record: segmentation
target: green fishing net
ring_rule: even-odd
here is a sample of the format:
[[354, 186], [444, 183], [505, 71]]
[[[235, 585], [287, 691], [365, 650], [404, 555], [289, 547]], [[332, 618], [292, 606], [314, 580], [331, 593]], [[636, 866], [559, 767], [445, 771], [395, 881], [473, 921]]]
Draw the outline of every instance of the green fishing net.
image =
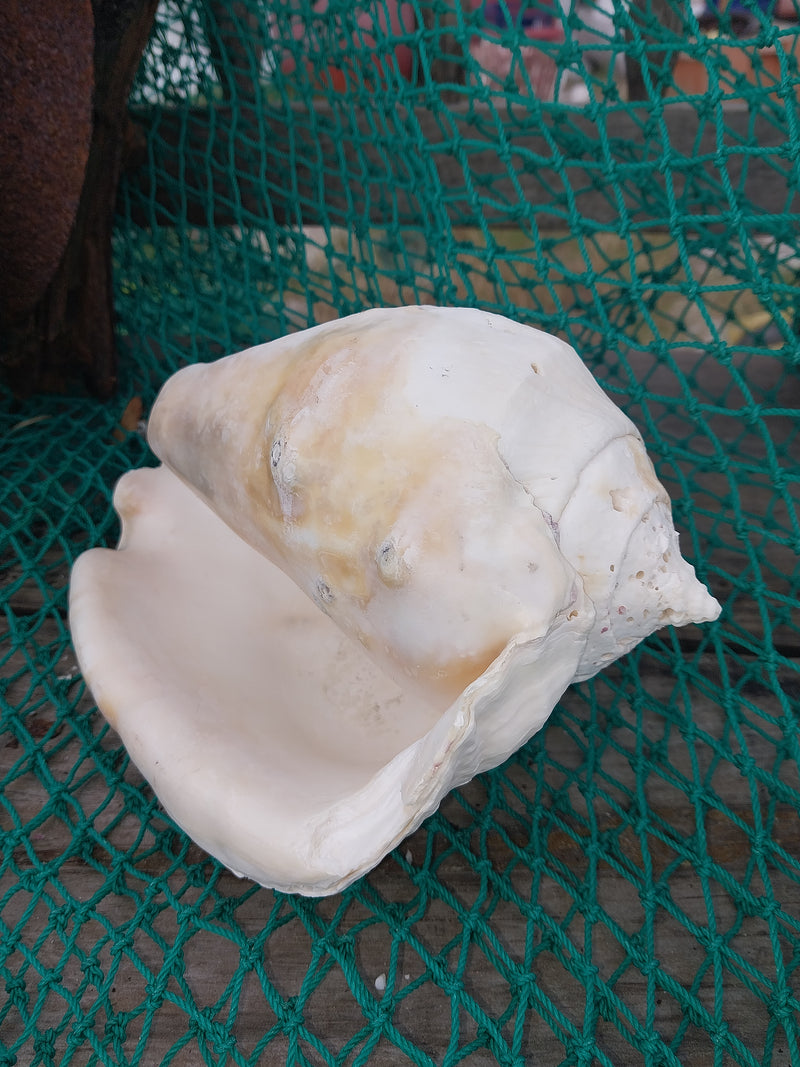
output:
[[[2, 399], [0, 713], [0, 1064], [581, 1065], [800, 1065], [800, 524], [800, 367], [798, 279], [800, 268], [800, 37], [791, 11], [747, 3], [702, 12], [676, 0], [552, 7], [503, 2], [163, 2], [131, 96], [139, 135], [120, 189], [113, 246], [121, 387], [109, 404], [82, 395]], [[570, 688], [544, 729], [505, 765], [456, 791], [416, 833], [346, 893], [322, 900], [282, 895], [237, 879], [190, 842], [165, 814], [99, 713], [77, 670], [66, 621], [69, 565], [84, 548], [117, 540], [110, 490], [125, 469], [153, 462], [140, 426], [162, 381], [177, 368], [371, 306], [411, 303], [478, 306], [554, 332], [573, 344], [610, 395], [638, 424], [673, 503], [684, 551], [724, 606], [717, 624], [659, 632], [595, 679]]]

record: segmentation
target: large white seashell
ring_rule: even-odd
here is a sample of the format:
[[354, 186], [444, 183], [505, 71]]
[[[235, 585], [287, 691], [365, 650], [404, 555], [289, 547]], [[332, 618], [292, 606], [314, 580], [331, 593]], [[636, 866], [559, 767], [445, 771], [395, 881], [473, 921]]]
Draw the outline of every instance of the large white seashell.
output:
[[164, 385], [149, 422], [149, 441], [164, 466], [125, 474], [114, 497], [124, 527], [118, 550], [93, 549], [77, 561], [72, 576], [70, 619], [78, 659], [100, 706], [170, 814], [199, 844], [235, 871], [282, 890], [321, 895], [340, 890], [375, 864], [430, 813], [452, 787], [503, 761], [541, 727], [569, 683], [592, 675], [660, 626], [713, 620], [720, 608], [681, 557], [668, 501], [633, 424], [604, 394], [572, 348], [552, 336], [478, 310], [410, 307], [368, 311], [177, 373]]

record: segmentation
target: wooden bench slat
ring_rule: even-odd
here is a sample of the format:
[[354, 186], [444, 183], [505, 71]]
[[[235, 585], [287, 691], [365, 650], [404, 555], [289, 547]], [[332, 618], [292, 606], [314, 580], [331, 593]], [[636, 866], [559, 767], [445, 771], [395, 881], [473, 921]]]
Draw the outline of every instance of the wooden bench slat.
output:
[[[545, 107], [539, 112], [511, 104], [512, 124], [506, 123], [505, 104], [453, 104], [437, 113], [426, 107], [362, 110], [324, 100], [285, 108], [271, 107], [266, 99], [262, 111], [224, 106], [135, 111], [135, 118], [147, 128], [154, 123], [153, 165], [128, 169], [129, 188], [143, 195], [145, 204], [132, 200], [133, 220], [146, 225], [152, 221], [148, 202], [154, 197], [158, 222], [168, 225], [185, 218], [191, 225], [240, 225], [247, 216], [284, 226], [364, 223], [382, 227], [432, 225], [438, 212], [452, 225], [519, 226], [524, 220], [542, 230], [565, 227], [579, 220], [585, 229], [670, 228], [670, 199], [674, 197], [680, 227], [723, 225], [732, 210], [746, 214], [753, 227], [770, 229], [772, 213], [799, 212], [800, 200], [787, 129], [779, 114], [732, 105], [710, 114], [682, 101], [664, 101], [657, 112], [651, 104], [596, 110]], [[723, 191], [727, 184], [733, 192], [732, 204]], [[153, 182], [154, 173], [170, 179]]]

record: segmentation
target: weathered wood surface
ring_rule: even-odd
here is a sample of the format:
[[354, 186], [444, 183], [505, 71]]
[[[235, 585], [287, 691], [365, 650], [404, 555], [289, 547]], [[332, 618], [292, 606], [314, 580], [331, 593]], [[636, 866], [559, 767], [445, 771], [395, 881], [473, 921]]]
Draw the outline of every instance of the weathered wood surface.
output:
[[[622, 225], [624, 211], [634, 220], [646, 217], [648, 229], [669, 228], [669, 202], [673, 197], [688, 229], [691, 214], [719, 213], [721, 224], [735, 205], [752, 215], [755, 230], [761, 213], [798, 211], [800, 194], [792, 184], [790, 135], [780, 113], [754, 112], [735, 103], [726, 106], [721, 128], [717, 116], [675, 100], [599, 111], [511, 110], [523, 127], [510, 135], [505, 123], [506, 101], [494, 106], [476, 101], [439, 111], [418, 107], [375, 113], [319, 99], [310, 113], [306, 105], [263, 107], [263, 114], [224, 106], [160, 112], [151, 165], [131, 169], [128, 180], [157, 203], [159, 220], [167, 225], [184, 216], [191, 225], [240, 225], [243, 212], [284, 225], [353, 224], [353, 204], [366, 204], [371, 226], [417, 226], [430, 209], [426, 188], [447, 190], [437, 205], [453, 225], [471, 226], [478, 217], [493, 226], [519, 226], [519, 204], [532, 205], [538, 229], [561, 228], [580, 216], [591, 226]], [[726, 185], [734, 192], [735, 204], [727, 202]], [[153, 173], [170, 178], [153, 186]], [[148, 123], [151, 112], [140, 111], [139, 121]], [[710, 196], [697, 196], [697, 189], [710, 190]], [[786, 152], [786, 167], [777, 162]]]
[[[21, 671], [5, 696], [19, 710], [19, 729], [0, 738], [0, 774], [25, 766], [5, 793], [0, 828], [8, 833], [12, 820], [32, 829], [0, 881], [0, 918], [18, 939], [7, 966], [15, 974], [27, 955], [26, 984], [35, 1004], [38, 982], [51, 987], [37, 1009], [36, 1030], [53, 1029], [56, 1063], [77, 1025], [96, 1032], [102, 1044], [106, 1010], [135, 1013], [149, 999], [150, 1016], [133, 1015], [120, 1046], [129, 1059], [141, 1041], [145, 1063], [159, 1064], [184, 1034], [198, 1008], [206, 1008], [247, 1055], [278, 1020], [263, 984], [283, 998], [298, 997], [322, 961], [332, 964], [327, 977], [304, 1005], [303, 1024], [330, 1050], [337, 1050], [367, 1023], [351, 989], [381, 1005], [376, 979], [397, 964], [393, 992], [412, 990], [394, 1009], [393, 1022], [402, 1035], [439, 1061], [452, 1036], [451, 1003], [444, 978], [467, 951], [464, 985], [473, 1007], [460, 1013], [460, 1046], [477, 1035], [481, 1012], [497, 1020], [509, 1006], [510, 981], [491, 960], [498, 951], [521, 969], [532, 930], [537, 946], [548, 922], [565, 941], [536, 953], [532, 967], [538, 989], [580, 1032], [587, 992], [565, 964], [563, 953], [585, 954], [591, 915], [579, 901], [591, 877], [603, 916], [593, 915], [590, 964], [633, 1019], [670, 1041], [686, 1018], [680, 992], [698, 983], [692, 996], [714, 1017], [714, 969], [700, 978], [706, 951], [691, 929], [706, 930], [712, 921], [733, 952], [769, 982], [775, 974], [775, 917], [740, 914], [731, 886], [741, 885], [761, 900], [765, 888], [753, 870], [754, 828], [773, 803], [772, 840], [796, 861], [800, 858], [800, 816], [792, 806], [770, 797], [726, 760], [712, 773], [713, 750], [702, 739], [729, 745], [730, 713], [697, 689], [692, 690], [691, 734], [676, 727], [674, 671], [652, 664], [645, 680], [651, 710], [636, 713], [623, 695], [607, 732], [602, 707], [591, 712], [580, 694], [567, 693], [563, 716], [547, 727], [529, 749], [530, 765], [513, 763], [492, 795], [482, 777], [445, 802], [435, 838], [423, 826], [368, 877], [368, 890], [342, 914], [340, 898], [294, 906], [214, 868], [193, 845], [176, 865], [164, 851], [149, 851], [163, 822], [156, 806], [125, 809], [125, 793], [111, 791], [102, 770], [119, 741], [91, 712], [92, 700], [84, 693], [68, 719], [61, 718], [18, 656], [7, 665], [8, 678]], [[726, 969], [723, 1021], [759, 1063], [770, 1023], [769, 994], [758, 997]], [[744, 725], [748, 757], [796, 789], [796, 767], [776, 764], [781, 711], [775, 692], [752, 686], [744, 690], [763, 715], [762, 730]], [[532, 1006], [527, 1013], [522, 1051], [527, 1063], [557, 1067], [565, 1050], [547, 1019]], [[786, 916], [800, 916], [800, 884], [782, 872], [778, 854], [766, 852], [759, 861]], [[592, 1034], [613, 1064], [637, 1065], [646, 1061], [623, 1037], [614, 1011]], [[654, 950], [640, 941], [641, 963], [657, 966], [654, 1016], [647, 1022], [648, 967], [628, 963], [621, 978], [612, 978], [640, 929], [651, 929]], [[690, 1025], [678, 1049], [681, 1064], [712, 1063], [713, 1041], [701, 1022]], [[73, 662], [67, 645], [48, 676], [54, 692], [68, 698]], [[69, 783], [66, 806], [42, 819], [49, 800], [40, 768], [57, 783]], [[48, 901], [27, 912], [42, 864], [52, 869]], [[642, 743], [662, 746], [668, 768], [646, 770], [638, 750]], [[665, 884], [670, 908], [656, 907], [648, 918], [640, 891]], [[13, 1010], [0, 1027], [0, 1048], [24, 1033], [24, 1019]], [[482, 900], [481, 925], [496, 943], [465, 934], [464, 918]], [[602, 701], [627, 688], [624, 673], [613, 667], [597, 693]], [[409, 1062], [395, 1047], [379, 1046], [368, 1062], [388, 1067]], [[263, 1052], [263, 1063], [287, 1063], [288, 1039], [281, 1035]], [[251, 962], [233, 1011], [228, 984], [245, 956]], [[169, 1062], [192, 1067], [199, 1061], [195, 1038]], [[130, 766], [123, 776], [128, 797], [148, 791]], [[394, 933], [384, 921], [369, 922], [393, 901], [392, 916], [406, 920]], [[277, 907], [286, 920], [264, 943], [259, 936]], [[718, 799], [700, 805], [679, 785], [682, 779]], [[421, 895], [414, 873], [425, 868], [432, 876], [433, 895]], [[483, 1047], [463, 1062], [474, 1067], [497, 1062]], [[17, 1062], [33, 1062], [35, 1035], [31, 1030]], [[709, 655], [698, 666], [709, 679], [717, 677], [719, 663]], [[515, 860], [534, 841], [537, 870]], [[45, 624], [39, 643], [59, 644], [59, 632]], [[84, 847], [75, 849], [72, 826], [83, 821]], [[648, 829], [641, 831], [636, 804], [646, 800]], [[176, 973], [180, 975], [157, 993], [161, 969]], [[783, 683], [800, 698], [796, 673], [787, 671]], [[88, 966], [97, 972], [93, 984], [81, 987]], [[537, 783], [536, 760], [543, 751], [543, 780]], [[585, 847], [592, 838], [601, 845], [593, 858]], [[526, 906], [531, 899], [541, 908], [541, 921]], [[63, 928], [54, 923], [55, 907], [62, 907]], [[350, 938], [352, 955], [335, 955]], [[305, 1043], [311, 1063], [323, 1062]]]
[[[337, 900], [296, 907], [218, 871], [195, 846], [173, 854], [153, 847], [165, 823], [135, 769], [128, 767], [117, 790], [108, 778], [119, 768], [119, 743], [83, 692], [63, 625], [68, 567], [55, 551], [39, 562], [55, 601], [48, 601], [35, 575], [9, 568], [5, 577], [18, 587], [10, 606], [24, 629], [47, 616], [3, 668], [5, 706], [15, 708], [14, 728], [0, 736], [0, 778], [14, 767], [24, 768], [4, 792], [0, 834], [25, 826], [24, 844], [0, 879], [0, 918], [20, 939], [9, 966], [19, 968], [26, 952], [28, 991], [53, 981], [37, 1015], [37, 1030], [64, 1027], [54, 1041], [57, 1060], [76, 1024], [91, 1027], [102, 1036], [106, 1012], [133, 1012], [121, 1049], [130, 1057], [139, 1041], [146, 1051], [142, 1063], [160, 1063], [185, 1033], [198, 1008], [207, 1008], [247, 1055], [278, 1020], [272, 990], [281, 998], [300, 996], [322, 962], [331, 967], [320, 987], [304, 1004], [303, 1025], [327, 1048], [337, 1050], [367, 1023], [352, 988], [376, 1011], [383, 997], [374, 984], [396, 958], [393, 1023], [405, 1038], [438, 1059], [453, 1035], [446, 975], [466, 951], [465, 989], [473, 1012], [459, 1012], [460, 1045], [477, 1036], [481, 1012], [496, 1020], [509, 1007], [510, 980], [493, 960], [485, 938], [466, 937], [464, 915], [484, 900], [482, 926], [515, 966], [522, 966], [533, 923], [538, 950], [531, 965], [543, 1002], [554, 1006], [580, 1032], [588, 994], [555, 946], [541, 947], [544, 925], [551, 924], [576, 959], [585, 950], [591, 925], [591, 964], [620, 1002], [591, 1034], [613, 1063], [635, 1066], [646, 1061], [625, 1038], [619, 1010], [652, 1028], [668, 1043], [686, 1022], [686, 1000], [677, 990], [695, 988], [709, 1019], [715, 1014], [714, 968], [698, 978], [707, 954], [691, 927], [706, 930], [711, 918], [749, 972], [775, 977], [776, 929], [791, 938], [790, 927], [765, 915], [739, 913], [742, 890], [763, 900], [765, 876], [784, 916], [800, 918], [800, 885], [776, 852], [800, 863], [800, 816], [791, 802], [800, 787], [795, 763], [781, 755], [785, 708], [800, 705], [797, 666], [784, 666], [776, 679], [780, 691], [747, 679], [759, 677], [757, 657], [737, 649], [725, 662], [733, 687], [725, 690], [717, 657], [693, 652], [702, 630], [677, 631], [693, 679], [702, 677], [705, 689], [648, 653], [635, 676], [623, 665], [605, 671], [596, 682], [593, 703], [572, 689], [562, 701], [563, 711], [529, 747], [533, 762], [545, 755], [538, 768], [512, 764], [491, 793], [482, 778], [449, 798], [434, 830], [423, 827], [377, 868], [364, 883], [369, 888], [342, 915]], [[726, 414], [741, 401], [730, 391], [729, 370], [688, 351], [676, 355], [700, 396], [717, 398], [721, 409], [699, 424], [695, 458], [678, 456], [677, 465], [699, 487], [694, 522], [702, 551], [717, 527], [709, 580], [722, 599], [747, 580], [747, 548], [757, 551], [776, 595], [790, 589], [797, 556], [757, 523], [775, 512], [775, 490], [767, 478], [736, 487], [749, 527], [744, 542], [718, 530], [730, 528], [731, 481], [722, 469], [698, 473], [716, 439], [724, 449], [766, 464], [766, 441], [756, 433], [743, 442], [742, 417]], [[724, 1023], [760, 1063], [770, 1024], [769, 990], [757, 997], [730, 970], [724, 970]], [[679, 385], [668, 367], [633, 362], [634, 376], [648, 377], [647, 415], [665, 436], [683, 437], [688, 414], [673, 402]], [[526, 1012], [522, 1052], [537, 1067], [556, 1067], [566, 1054], [555, 1025], [533, 1006]], [[796, 447], [800, 378], [786, 380], [779, 399], [783, 416], [766, 419], [773, 447]], [[679, 1062], [713, 1063], [713, 1044], [702, 1019], [691, 1023], [679, 1046]], [[753, 646], [765, 645], [761, 602], [738, 594], [731, 614]], [[779, 363], [764, 359], [747, 379], [756, 402], [774, 403]], [[25, 915], [32, 889], [23, 887], [44, 864], [51, 869], [50, 903]], [[651, 921], [654, 955], [626, 963], [627, 941]], [[170, 952], [180, 951], [180, 983], [153, 994]], [[666, 885], [669, 892], [647, 921], [639, 887]], [[378, 918], [387, 900], [411, 919], [401, 935]], [[378, 1045], [369, 1064], [394, 1067], [409, 1061], [394, 1047]], [[774, 630], [784, 655], [800, 659], [796, 626]], [[580, 901], [590, 877], [604, 916], [589, 922]], [[0, 1026], [0, 1045], [24, 1034], [24, 1019], [13, 1011]], [[285, 1063], [290, 1051], [284, 1034], [266, 1048], [260, 1063]], [[753, 861], [758, 825], [768, 818], [773, 846]], [[53, 811], [46, 781], [67, 784], [61, 818]], [[226, 1000], [243, 958], [249, 960], [235, 1012]], [[193, 1038], [170, 1062], [195, 1067], [199, 1047]], [[85, 968], [78, 961], [94, 957], [101, 987], [81, 987]], [[333, 933], [332, 951], [351, 938], [351, 956], [331, 958], [318, 942]], [[488, 1067], [497, 1061], [487, 1047], [464, 1060], [468, 1067]], [[276, 907], [285, 921], [264, 941], [259, 938]], [[62, 904], [72, 940], [54, 924], [54, 905]], [[431, 873], [435, 890], [420, 898], [420, 868]], [[540, 867], [517, 861], [517, 851], [533, 848]], [[23, 1043], [20, 1063], [35, 1049], [33, 1029]], [[790, 500], [800, 507], [800, 486], [789, 482]], [[763, 768], [768, 778], [749, 777], [743, 767]], [[648, 995], [655, 987], [654, 1015], [647, 1021]], [[81, 1017], [68, 1003], [80, 988]], [[633, 797], [645, 802], [643, 830]], [[773, 1062], [791, 1062], [778, 1043]], [[311, 1064], [323, 1061], [306, 1043]], [[542, 919], [531, 919], [531, 898]]]
[[[785, 709], [800, 706], [798, 627], [780, 627], [770, 636], [793, 661], [781, 668], [771, 688], [759, 683], [758, 657], [729, 644], [730, 688], [722, 687], [721, 660], [694, 652], [703, 630], [678, 630], [685, 661], [643, 655], [636, 675], [622, 663], [597, 678], [592, 702], [580, 688], [567, 693], [560, 713], [527, 749], [533, 765], [511, 764], [491, 788], [481, 778], [445, 801], [439, 822], [419, 830], [367, 878], [362, 896], [340, 914], [338, 897], [321, 903], [284, 902], [218, 869], [194, 846], [155, 847], [167, 823], [134, 768], [125, 768], [120, 789], [109, 786], [123, 767], [117, 736], [103, 725], [81, 683], [63, 625], [69, 569], [58, 549], [42, 555], [35, 573], [10, 564], [4, 578], [17, 589], [9, 605], [19, 627], [20, 645], [0, 670], [9, 730], [0, 735], [0, 779], [17, 769], [0, 805], [0, 842], [24, 828], [0, 877], [0, 919], [19, 941], [6, 964], [13, 974], [23, 969], [36, 1021], [25, 1036], [24, 1016], [14, 1009], [0, 1024], [0, 1046], [22, 1039], [19, 1063], [34, 1062], [36, 1031], [55, 1030], [53, 1063], [61, 1060], [76, 1027], [103, 1037], [108, 1013], [133, 1012], [119, 1047], [130, 1061], [140, 1043], [143, 1064], [162, 1063], [203, 1008], [247, 1056], [278, 1021], [279, 999], [301, 996], [322, 964], [331, 968], [303, 1009], [303, 1026], [334, 1052], [368, 1023], [352, 989], [378, 1013], [383, 996], [374, 984], [397, 960], [392, 1020], [399, 1033], [439, 1062], [454, 1032], [447, 976], [465, 951], [464, 985], [473, 1009], [459, 1012], [460, 1046], [478, 1034], [481, 1013], [496, 1021], [508, 1008], [513, 990], [485, 938], [470, 934], [464, 920], [480, 900], [481, 926], [515, 967], [522, 968], [533, 936], [535, 988], [580, 1033], [588, 992], [564, 957], [587, 960], [620, 1003], [591, 1032], [614, 1066], [645, 1067], [646, 1061], [625, 1038], [621, 1011], [670, 1042], [687, 1019], [687, 988], [713, 1019], [715, 968], [703, 973], [707, 949], [695, 933], [714, 925], [736, 957], [723, 974], [722, 1020], [758, 1063], [765, 1057], [778, 943], [788, 961], [800, 910], [800, 886], [789, 865], [800, 863], [800, 826], [797, 766], [785, 753]], [[664, 440], [692, 441], [662, 472], [679, 495], [681, 474], [696, 488], [694, 523], [713, 589], [724, 600], [735, 593], [730, 624], [755, 647], [768, 647], [761, 602], [741, 593], [749, 584], [748, 550], [758, 554], [772, 596], [790, 590], [797, 554], [770, 534], [769, 522], [789, 522], [777, 506], [760, 419], [776, 450], [796, 455], [800, 378], [787, 376], [778, 356], [735, 361], [760, 412], [747, 421], [729, 369], [688, 348], [672, 355], [698, 400], [715, 408], [692, 414], [681, 401], [679, 375], [649, 352], [627, 354], [634, 382], [647, 381], [647, 394], [630, 413]], [[528, 1008], [521, 1053], [535, 1067], [558, 1067], [566, 1051], [544, 1009]], [[701, 1017], [689, 1023], [677, 1056], [686, 1065], [714, 1063], [713, 1042]], [[781, 915], [741, 912], [742, 895], [767, 900], [766, 878]], [[291, 1063], [289, 1038], [284, 1033], [265, 1048], [259, 1063]], [[617, 355], [610, 353], [595, 373], [618, 390], [626, 380]], [[382, 1044], [370, 1055], [370, 1066], [395, 1067], [409, 1062], [397, 1048]], [[169, 1062], [195, 1067], [200, 1053], [194, 1036]], [[643, 928], [653, 942], [633, 963], [625, 953]], [[463, 1061], [469, 1067], [490, 1067], [498, 1060], [483, 1046]], [[747, 459], [766, 473], [735, 483], [736, 471]], [[236, 1009], [231, 1009], [229, 984], [247, 960]], [[748, 527], [736, 534], [731, 508], [736, 494]], [[733, 462], [733, 477], [714, 463], [716, 443]], [[762, 975], [757, 996], [733, 972]], [[800, 508], [800, 484], [787, 480], [787, 500]], [[792, 1061], [779, 1036], [772, 1064]], [[260, 935], [277, 910], [282, 922], [266, 940]], [[591, 880], [600, 916], [581, 895]], [[647, 913], [647, 892], [660, 887], [664, 895]], [[384, 922], [385, 902], [392, 902], [397, 929]], [[757, 826], [767, 822], [769, 846], [759, 843]], [[542, 944], [548, 928], [564, 941]], [[312, 1065], [324, 1061], [301, 1041]], [[89, 1060], [87, 1044], [73, 1062]], [[49, 899], [31, 904], [43, 887]]]

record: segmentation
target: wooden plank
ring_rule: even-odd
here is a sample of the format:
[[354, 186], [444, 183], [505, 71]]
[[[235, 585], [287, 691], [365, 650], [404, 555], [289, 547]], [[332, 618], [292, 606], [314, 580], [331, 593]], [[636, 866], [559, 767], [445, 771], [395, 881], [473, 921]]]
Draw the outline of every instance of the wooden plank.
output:
[[477, 101], [433, 111], [425, 107], [353, 108], [348, 101], [321, 100], [288, 106], [265, 105], [260, 113], [243, 108], [235, 112], [226, 106], [137, 112], [138, 121], [154, 128], [152, 165], [129, 170], [129, 185], [145, 197], [146, 211], [133, 199], [134, 220], [148, 225], [151, 197], [161, 224], [185, 220], [194, 225], [240, 225], [250, 217], [261, 227], [268, 222], [299, 227], [317, 223], [398, 227], [437, 222], [430, 214], [441, 213], [449, 225], [519, 226], [526, 216], [540, 229], [564, 228], [579, 218], [590, 228], [620, 228], [627, 213], [634, 228], [668, 229], [672, 199], [684, 228], [692, 228], [691, 216], [703, 213], [702, 226], [723, 225], [731, 210], [746, 212], [750, 227], [769, 226], [768, 214], [800, 211], [797, 177], [792, 170], [788, 129], [779, 116], [731, 105], [718, 115], [675, 100], [581, 111], [555, 107], [527, 111], [514, 106], [512, 123], [505, 120], [507, 102], [492, 105]]
[[[50, 1029], [57, 1061], [81, 1027], [103, 1044], [108, 1013], [130, 1013], [119, 1046], [127, 1061], [163, 1062], [203, 1008], [246, 1056], [279, 1020], [274, 1005], [299, 996], [304, 1002], [302, 1023], [326, 1049], [337, 1050], [367, 1023], [352, 988], [378, 1011], [384, 995], [375, 983], [397, 961], [391, 1020], [401, 1035], [437, 1061], [454, 1034], [448, 978], [466, 953], [462, 990], [472, 999], [459, 1013], [459, 1046], [481, 1037], [481, 1013], [496, 1022], [508, 1008], [514, 990], [496, 957], [524, 973], [527, 944], [540, 1008], [528, 1008], [520, 1053], [530, 1062], [556, 1065], [566, 1053], [547, 1014], [549, 1004], [580, 1034], [588, 995], [577, 964], [584, 957], [609, 997], [608, 1018], [597, 1018], [591, 1034], [612, 1062], [635, 1066], [649, 1062], [626, 1040], [620, 1008], [668, 1043], [687, 1018], [680, 992], [698, 982], [693, 998], [715, 1017], [715, 981], [723, 980], [722, 1020], [757, 1061], [766, 1046], [771, 1014], [768, 988], [776, 967], [775, 931], [787, 916], [800, 915], [800, 883], [782, 874], [780, 856], [762, 839], [758, 869], [769, 873], [780, 911], [741, 915], [731, 888], [740, 884], [758, 903], [767, 893], [752, 864], [757, 821], [772, 809], [770, 840], [798, 860], [798, 812], [744, 777], [737, 763], [717, 759], [709, 741], [741, 756], [731, 732], [732, 711], [692, 686], [690, 711], [675, 704], [676, 673], [646, 657], [640, 681], [648, 709], [633, 708], [630, 669], [616, 665], [600, 676], [593, 711], [581, 691], [571, 690], [563, 700], [563, 711], [529, 748], [526, 761], [510, 764], [502, 775], [478, 779], [445, 800], [439, 820], [418, 830], [369, 876], [359, 897], [341, 911], [341, 899], [284, 901], [218, 870], [193, 846], [176, 869], [142, 826], [141, 808], [125, 812], [123, 794], [113, 793], [92, 760], [119, 743], [82, 720], [93, 704], [86, 694], [58, 727], [54, 708], [22, 673], [5, 696], [19, 710], [17, 724], [38, 749], [4, 794], [3, 829], [10, 811], [29, 832], [30, 853], [17, 849], [14, 862], [0, 878], [1, 917], [20, 937], [5, 963], [12, 975], [25, 970], [27, 996], [38, 1017], [17, 1053], [20, 1062], [34, 1061], [37, 1034]], [[781, 754], [785, 742], [777, 693], [750, 685], [738, 691], [760, 709], [742, 714], [738, 727], [749, 758], [796, 790], [796, 767]], [[714, 1042], [701, 1020], [691, 1025], [678, 1048], [681, 1063], [712, 1062]], [[710, 929], [710, 908], [730, 964], [701, 976], [706, 951], [694, 931]], [[83, 812], [97, 841], [90, 863], [71, 850], [70, 822]], [[68, 805], [42, 820], [48, 796], [39, 772], [43, 766], [55, 782], [71, 782]], [[47, 901], [31, 908], [31, 877], [46, 863], [53, 873]], [[6, 734], [0, 744], [0, 775], [6, 775], [28, 749]], [[25, 1033], [24, 1019], [14, 1008], [3, 1023], [0, 1041], [10, 1045]], [[408, 1062], [397, 1048], [383, 1041], [369, 1061], [383, 1067]], [[736, 961], [766, 977], [759, 996], [736, 978]], [[189, 1065], [199, 1062], [197, 1032], [171, 1062]], [[717, 658], [709, 655], [694, 667], [715, 685], [720, 682]], [[284, 1033], [264, 1050], [272, 1062], [287, 1059], [288, 1037]], [[236, 1009], [231, 1007], [229, 982], [248, 959]], [[648, 913], [636, 882], [647, 890], [669, 887]], [[465, 1063], [484, 1066], [497, 1062], [484, 1044]], [[701, 806], [680, 787], [681, 776], [707, 794]], [[97, 976], [83, 986], [79, 1013], [71, 1003], [87, 974], [88, 959]], [[312, 996], [303, 997], [322, 964], [331, 968]], [[58, 629], [46, 623], [37, 638], [40, 644], [58, 641]], [[147, 791], [130, 766], [124, 778], [131, 792]], [[277, 908], [282, 921], [264, 942], [260, 935]], [[52, 925], [56, 906], [62, 906], [65, 926]], [[318, 1052], [304, 1044], [312, 1064], [324, 1062]], [[473, 933], [463, 918], [481, 916]], [[647, 764], [648, 745], [662, 754]], [[647, 1006], [655, 995], [655, 1015], [648, 1021]], [[90, 753], [80, 736], [97, 738]], [[798, 677], [787, 669], [786, 692]], [[144, 813], [158, 831], [160, 815]], [[173, 975], [159, 991], [160, 972]], [[68, 651], [55, 670], [70, 667]], [[682, 851], [699, 862], [677, 862]]]
[[[66, 597], [61, 595], [68, 585], [69, 575], [69, 565], [62, 546], [58, 545], [47, 549], [40, 557], [35, 568], [27, 561], [17, 558], [8, 549], [0, 558], [3, 570], [3, 598], [17, 616], [31, 615], [48, 608], [55, 602], [62, 608], [66, 612]], [[9, 588], [13, 590], [10, 595], [6, 595]]]

